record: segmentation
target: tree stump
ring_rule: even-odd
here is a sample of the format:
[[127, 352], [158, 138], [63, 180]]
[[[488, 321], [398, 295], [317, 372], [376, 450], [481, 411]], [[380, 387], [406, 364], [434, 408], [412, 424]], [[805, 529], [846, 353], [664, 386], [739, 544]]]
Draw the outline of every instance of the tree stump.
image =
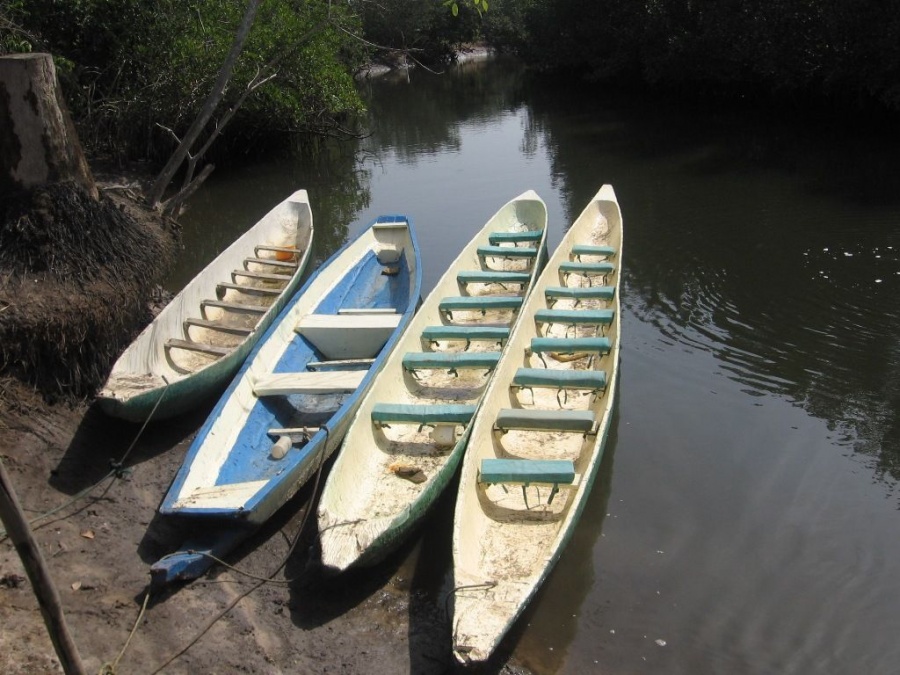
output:
[[0, 195], [30, 189], [51, 183], [73, 181], [83, 187], [94, 199], [98, 199], [98, 191], [61, 92], [52, 58], [49, 54], [32, 53], [0, 56]]

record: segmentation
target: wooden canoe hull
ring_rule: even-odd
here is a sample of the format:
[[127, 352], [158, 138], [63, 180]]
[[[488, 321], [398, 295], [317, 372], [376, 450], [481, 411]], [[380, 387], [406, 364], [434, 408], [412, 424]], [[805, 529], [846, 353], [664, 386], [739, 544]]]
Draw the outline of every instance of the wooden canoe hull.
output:
[[[190, 551], [228, 549], [270, 517], [318, 470], [339, 444], [359, 404], [414, 314], [421, 291], [420, 253], [411, 222], [403, 216], [383, 216], [319, 268], [278, 317], [245, 362], [199, 432], [159, 510], [163, 515], [206, 525], [207, 535], [200, 545], [193, 542], [155, 564], [151, 571], [157, 583], [194, 577], [211, 564]], [[335, 344], [315, 343], [302, 333], [305, 317], [335, 318], [334, 336], [346, 331], [345, 315], [362, 312], [359, 322], [363, 327], [369, 315], [378, 329], [363, 362], [359, 362], [359, 340], [348, 342], [349, 361], [324, 358], [324, 349], [333, 349]], [[276, 440], [283, 435], [294, 440], [284, 456], [276, 456]], [[395, 316], [393, 331], [383, 340], [383, 311]], [[335, 388], [310, 387], [310, 381], [338, 382]], [[262, 388], [261, 383], [271, 381], [274, 373], [282, 385]], [[293, 429], [273, 434], [272, 429]]]
[[[571, 537], [597, 475], [611, 423], [616, 394], [621, 333], [619, 293], [622, 258], [622, 216], [613, 188], [604, 184], [569, 229], [533, 289], [472, 426], [460, 480], [454, 518], [453, 549], [453, 652], [459, 663], [485, 662], [543, 582]], [[547, 466], [571, 466], [571, 475], [547, 474]], [[502, 477], [490, 472], [504, 459]], [[615, 288], [611, 299], [597, 290]], [[545, 344], [554, 344], [555, 353], [542, 350]], [[584, 417], [591, 417], [590, 429], [584, 429]], [[601, 318], [610, 320], [605, 325], [595, 325]], [[603, 276], [596, 271], [610, 268]]]
[[[328, 573], [377, 563], [397, 547], [420, 522], [455, 475], [465, 449], [468, 432], [466, 424], [436, 422], [434, 434], [407, 420], [374, 425], [373, 414], [388, 408], [433, 411], [450, 405], [477, 408], [491, 373], [480, 365], [487, 354], [503, 350], [498, 344], [480, 340], [464, 349], [460, 340], [423, 340], [425, 329], [451, 326], [513, 325], [520, 315], [510, 310], [466, 310], [467, 297], [526, 296], [546, 259], [547, 205], [531, 190], [505, 204], [473, 237], [425, 299], [357, 413], [325, 485], [318, 511], [322, 563]], [[496, 253], [491, 235], [497, 233], [518, 233], [533, 252], [533, 260], [512, 262], [484, 259]], [[472, 279], [472, 272], [498, 275], [522, 274], [519, 282], [507, 285], [459, 282], [459, 275]], [[447, 358], [447, 368], [410, 370], [423, 360]]]
[[[183, 413], [219, 393], [238, 370], [256, 343], [299, 287], [309, 261], [314, 230], [312, 214], [306, 190], [299, 190], [272, 209], [189, 282], [125, 350], [114, 365], [106, 383], [97, 396], [99, 406], [108, 415], [136, 422], [165, 419]], [[249, 280], [248, 286], [280, 288], [280, 293], [260, 295], [221, 287], [222, 282], [232, 282], [234, 270], [272, 271], [285, 255], [270, 250], [260, 254], [272, 259], [273, 265], [256, 262], [256, 246], [293, 249], [297, 252], [290, 257], [293, 268], [281, 282]], [[192, 339], [199, 336], [197, 342], [221, 343], [227, 353], [219, 357], [167, 346], [173, 340]], [[185, 322], [202, 317], [226, 324], [236, 323], [249, 332], [246, 336], [235, 336], [202, 328], [187, 328]], [[200, 307], [207, 300], [225, 300], [238, 305], [265, 305], [265, 311], [251, 313]]]

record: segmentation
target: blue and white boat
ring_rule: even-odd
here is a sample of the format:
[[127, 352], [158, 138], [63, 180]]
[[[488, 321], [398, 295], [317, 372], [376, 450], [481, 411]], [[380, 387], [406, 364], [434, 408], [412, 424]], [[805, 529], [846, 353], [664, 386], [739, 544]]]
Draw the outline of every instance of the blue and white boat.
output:
[[330, 258], [309, 279], [261, 339], [200, 430], [160, 508], [162, 515], [183, 520], [202, 535], [151, 566], [154, 584], [196, 578], [275, 513], [311, 477], [338, 446], [365, 393], [414, 314], [421, 291], [420, 252], [411, 222], [404, 216], [382, 216]]

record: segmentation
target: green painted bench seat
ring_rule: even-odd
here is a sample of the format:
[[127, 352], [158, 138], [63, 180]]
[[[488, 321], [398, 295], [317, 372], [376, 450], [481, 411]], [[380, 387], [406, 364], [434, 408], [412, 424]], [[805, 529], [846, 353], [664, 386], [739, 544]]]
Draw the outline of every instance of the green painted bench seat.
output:
[[509, 337], [509, 328], [501, 326], [483, 326], [438, 325], [424, 328], [421, 335], [423, 339], [433, 342], [440, 340], [465, 340], [467, 349], [471, 341], [496, 341], [501, 344]]
[[571, 354], [583, 352], [602, 354], [608, 353], [611, 349], [611, 342], [608, 338], [602, 337], [578, 338], [557, 338], [541, 337], [539, 338], [532, 338], [530, 348], [532, 353], [537, 354], [551, 352], [565, 354]]
[[531, 273], [525, 272], [491, 271], [489, 270], [470, 270], [457, 273], [457, 281], [462, 284], [476, 283], [489, 284], [487, 283], [510, 284], [528, 284], [531, 278]]
[[545, 288], [545, 297], [548, 303], [562, 298], [571, 299], [578, 301], [595, 299], [609, 301], [613, 300], [615, 295], [615, 286], [607, 286], [575, 287], [556, 286]]
[[540, 309], [535, 314], [535, 321], [538, 323], [559, 323], [573, 326], [576, 325], [588, 325], [607, 326], [612, 323], [614, 316], [614, 310], [607, 309], [589, 310], [566, 310]]
[[527, 230], [523, 231], [500, 231], [489, 233], [489, 242], [492, 246], [502, 243], [539, 242], [543, 235], [543, 230]]
[[518, 459], [486, 458], [481, 461], [480, 478], [481, 483], [520, 483], [527, 485], [534, 483], [565, 484], [572, 484], [575, 479], [575, 472], [574, 463], [570, 460], [538, 460]]
[[412, 404], [398, 404], [376, 403], [372, 410], [371, 419], [377, 425], [385, 425], [391, 423], [405, 423], [423, 425], [450, 424], [468, 424], [476, 409], [476, 405], [456, 404], [434, 405]]
[[439, 311], [449, 314], [455, 311], [480, 311], [483, 315], [489, 310], [518, 310], [523, 302], [523, 298], [518, 296], [450, 296], [442, 299], [439, 304]]
[[602, 256], [609, 258], [615, 256], [616, 252], [615, 248], [608, 246], [579, 245], [572, 246], [571, 254], [576, 257], [579, 257], [583, 255]]
[[506, 408], [500, 410], [495, 421], [495, 428], [504, 432], [510, 430], [552, 431], [590, 433], [594, 431], [595, 421], [595, 414], [589, 410], [571, 410], [567, 409], [555, 410]]
[[512, 382], [514, 386], [526, 388], [537, 387], [565, 389], [586, 389], [594, 391], [601, 391], [606, 388], [607, 380], [606, 372], [602, 370], [568, 370], [540, 368], [519, 368], [516, 372]]
[[480, 246], [477, 250], [478, 255], [482, 257], [530, 258], [535, 258], [537, 254], [537, 249], [529, 247], [493, 246]]
[[452, 372], [462, 368], [476, 369], [481, 368], [492, 370], [496, 365], [500, 357], [500, 352], [412, 352], [405, 354], [402, 360], [403, 367], [410, 372], [423, 369], [447, 369]]
[[559, 269], [562, 274], [566, 275], [573, 274], [577, 274], [585, 276], [593, 274], [598, 275], [606, 275], [612, 273], [615, 269], [614, 264], [607, 262], [584, 262], [568, 261], [560, 264]]

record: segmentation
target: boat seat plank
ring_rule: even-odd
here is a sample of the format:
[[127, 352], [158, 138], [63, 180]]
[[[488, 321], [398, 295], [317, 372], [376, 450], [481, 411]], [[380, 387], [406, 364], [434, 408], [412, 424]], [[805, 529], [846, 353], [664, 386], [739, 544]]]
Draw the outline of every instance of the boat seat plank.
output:
[[339, 359], [320, 361], [311, 361], [307, 363], [307, 369], [314, 370], [331, 367], [336, 368], [352, 368], [369, 369], [374, 363], [374, 359], [370, 358], [362, 358], [358, 359]]
[[506, 408], [500, 410], [495, 421], [495, 429], [505, 432], [511, 430], [574, 432], [589, 434], [595, 431], [595, 416], [592, 410], [572, 410], [568, 409], [556, 410]]
[[556, 323], [571, 326], [583, 325], [608, 326], [612, 324], [614, 317], [614, 310], [608, 309], [586, 310], [568, 310], [540, 309], [535, 314], [535, 323]]
[[338, 310], [338, 315], [386, 315], [397, 314], [397, 309], [390, 307], [385, 308], [342, 308]]
[[277, 373], [258, 377], [253, 383], [253, 390], [257, 397], [299, 394], [322, 394], [349, 393], [357, 390], [368, 371], [344, 371]]
[[254, 248], [254, 254], [258, 257], [260, 251], [291, 254], [293, 256], [298, 256], [303, 251], [292, 247], [287, 247], [267, 245], [256, 245]]
[[609, 286], [574, 287], [558, 286], [554, 286], [545, 288], [545, 297], [549, 305], [550, 304], [561, 298], [574, 299], [577, 303], [582, 300], [596, 300], [613, 301], [615, 294], [615, 286]]
[[204, 353], [220, 357], [228, 355], [233, 350], [229, 347], [225, 347], [200, 343], [188, 340], [174, 339], [166, 340], [165, 348], [170, 349], [175, 348], [184, 350]]
[[289, 270], [297, 269], [297, 262], [284, 261], [273, 258], [247, 257], [244, 261], [245, 267], [250, 264], [256, 264], [269, 266]]
[[611, 342], [608, 338], [602, 337], [576, 338], [558, 338], [540, 337], [531, 339], [530, 348], [531, 353], [537, 354], [551, 352], [563, 354], [586, 353], [607, 354], [611, 349]]
[[457, 273], [457, 281], [461, 284], [479, 283], [484, 284], [528, 284], [531, 278], [530, 274], [525, 272], [493, 271], [489, 270], [470, 270]]
[[615, 256], [617, 250], [613, 247], [607, 246], [597, 246], [577, 244], [572, 247], [571, 254], [577, 258], [579, 258], [584, 255], [587, 255], [610, 258]]
[[503, 246], [481, 246], [477, 248], [477, 256], [484, 257], [524, 258], [536, 258], [538, 249], [529, 247]]
[[495, 367], [500, 357], [500, 352], [411, 352], [404, 355], [402, 362], [403, 367], [408, 371], [414, 371], [424, 369], [446, 369], [452, 372], [458, 369], [475, 369], [484, 368], [490, 371]]
[[490, 310], [518, 310], [523, 302], [523, 298], [518, 296], [451, 296], [441, 300], [439, 304], [439, 311], [449, 315], [454, 311], [479, 311], [483, 314]]
[[319, 431], [321, 427], [289, 427], [285, 428], [270, 428], [267, 432], [268, 435], [277, 439], [282, 436], [289, 436], [293, 442], [306, 441], [310, 439]]
[[528, 388], [539, 387], [565, 389], [585, 389], [593, 391], [601, 391], [605, 389], [607, 384], [607, 376], [605, 370], [568, 370], [537, 368], [519, 368], [514, 375], [512, 383], [515, 387]]
[[183, 325], [185, 332], [190, 327], [194, 327], [223, 332], [229, 334], [243, 336], [247, 336], [254, 332], [252, 328], [243, 327], [224, 324], [214, 321], [198, 318], [188, 318], [184, 320]]
[[315, 345], [325, 360], [369, 359], [375, 357], [397, 328], [403, 315], [395, 313], [353, 314], [307, 314], [297, 324], [294, 330]]
[[268, 311], [269, 307], [257, 305], [248, 305], [236, 303], [225, 302], [217, 300], [204, 300], [200, 302], [201, 310], [210, 307], [220, 309], [227, 311], [242, 313], [259, 314], [263, 314]]
[[604, 276], [614, 272], [615, 268], [614, 264], [607, 262], [581, 262], [570, 261], [559, 264], [559, 272], [565, 277], [572, 274], [577, 274], [583, 276], [597, 275]]
[[269, 296], [274, 297], [280, 295], [282, 291], [281, 289], [273, 288], [256, 287], [233, 283], [222, 282], [217, 284], [217, 294], [222, 298], [227, 290], [233, 290], [249, 294]]
[[233, 281], [237, 282], [237, 277], [241, 277], [274, 282], [283, 282], [285, 283], [290, 280], [290, 276], [286, 274], [257, 272], [246, 270], [234, 270], [231, 272]]
[[472, 341], [497, 341], [500, 345], [509, 337], [509, 328], [502, 326], [481, 326], [437, 325], [425, 327], [422, 331], [422, 339], [433, 343], [439, 340], [464, 340], [467, 349]]
[[480, 481], [484, 483], [508, 483], [529, 485], [535, 483], [558, 484], [571, 484], [575, 481], [576, 475], [573, 460], [542, 460], [495, 458], [485, 458], [481, 460], [480, 475]]
[[386, 426], [390, 423], [400, 423], [417, 424], [421, 426], [443, 424], [468, 424], [474, 414], [476, 406], [464, 404], [439, 404], [435, 405], [415, 404], [396, 404], [378, 403], [373, 406], [371, 414], [372, 422], [377, 426]]
[[491, 245], [497, 245], [503, 243], [539, 242], [543, 235], [543, 230], [526, 230], [522, 231], [497, 231], [490, 233], [488, 238]]

